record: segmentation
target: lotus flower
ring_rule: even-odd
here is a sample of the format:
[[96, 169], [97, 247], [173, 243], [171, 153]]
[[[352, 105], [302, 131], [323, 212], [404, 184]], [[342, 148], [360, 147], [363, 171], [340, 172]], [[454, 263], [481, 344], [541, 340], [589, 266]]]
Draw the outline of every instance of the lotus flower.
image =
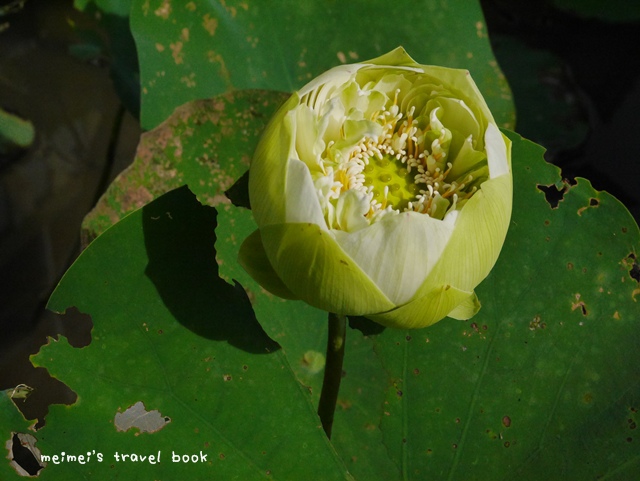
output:
[[257, 147], [249, 171], [249, 190], [251, 205], [258, 229], [243, 242], [238, 261], [265, 290], [284, 298], [302, 300], [315, 307], [343, 315], [362, 315], [391, 328], [417, 328], [429, 326], [447, 316], [457, 319], [469, 319], [481, 308], [474, 289], [488, 274], [498, 258], [510, 221], [512, 199], [511, 142], [500, 132], [469, 71], [417, 64], [401, 47], [371, 61], [335, 67], [316, 78], [291, 97], [271, 119]]

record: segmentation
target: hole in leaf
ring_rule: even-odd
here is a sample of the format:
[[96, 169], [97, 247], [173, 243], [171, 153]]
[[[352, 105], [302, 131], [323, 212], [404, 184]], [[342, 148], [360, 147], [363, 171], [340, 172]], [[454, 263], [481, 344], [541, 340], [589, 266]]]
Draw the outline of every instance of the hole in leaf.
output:
[[598, 199], [594, 198], [590, 198], [589, 200], [589, 204], [586, 206], [579, 208], [577, 212], [580, 217], [583, 213], [583, 212], [590, 208], [599, 206], [600, 202]]
[[568, 189], [567, 183], [566, 185], [565, 183], [562, 189], [558, 189], [556, 185], [552, 184], [548, 185], [537, 184], [537, 189], [544, 193], [546, 201], [547, 201], [552, 209], [557, 209], [559, 202], [563, 200], [564, 195]]
[[77, 398], [76, 393], [58, 379], [51, 377], [46, 368], [34, 367], [28, 357], [38, 352], [42, 346], [64, 336], [69, 344], [74, 347], [84, 347], [91, 342], [91, 331], [93, 324], [89, 316], [72, 307], [66, 310], [64, 314], [58, 314], [48, 311], [42, 316], [36, 336], [18, 337], [10, 331], [6, 337], [0, 336], [0, 350], [4, 355], [0, 361], [0, 390], [9, 389], [9, 393], [15, 405], [27, 420], [38, 420], [33, 429], [37, 430], [45, 426], [45, 418], [49, 411], [49, 406], [53, 404], [74, 404]]
[[35, 445], [37, 440], [32, 434], [18, 433], [13, 432], [9, 440], [7, 441], [6, 446], [9, 452], [10, 464], [17, 472], [20, 476], [37, 476], [39, 471], [45, 467], [41, 462], [41, 454], [39, 449]]
[[635, 254], [631, 253], [627, 256], [628, 262], [628, 264], [631, 264], [631, 269], [630, 267], [629, 273], [630, 277], [636, 281], [636, 282], [640, 283], [640, 266], [637, 261]]

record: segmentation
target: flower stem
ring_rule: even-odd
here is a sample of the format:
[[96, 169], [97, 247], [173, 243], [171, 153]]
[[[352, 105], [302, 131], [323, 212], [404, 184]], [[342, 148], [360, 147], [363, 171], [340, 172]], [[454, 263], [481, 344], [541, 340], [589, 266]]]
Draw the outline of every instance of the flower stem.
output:
[[328, 337], [326, 355], [326, 360], [323, 383], [318, 409], [318, 414], [321, 420], [323, 428], [328, 438], [331, 438], [332, 428], [337, 399], [342, 376], [342, 370], [345, 348], [346, 324], [346, 316], [332, 313], [328, 314]]

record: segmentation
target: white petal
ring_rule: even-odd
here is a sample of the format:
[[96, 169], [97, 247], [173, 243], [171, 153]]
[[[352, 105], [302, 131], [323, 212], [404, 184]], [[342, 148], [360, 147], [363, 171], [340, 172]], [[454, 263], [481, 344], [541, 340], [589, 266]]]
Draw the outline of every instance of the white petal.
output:
[[406, 212], [396, 215], [390, 215], [366, 228], [351, 233], [340, 231], [333, 231], [337, 241], [343, 249], [374, 282], [394, 304], [401, 305], [409, 301], [433, 268], [449, 240], [454, 229], [454, 223], [441, 221], [422, 214]]
[[351, 189], [341, 195], [337, 202], [336, 211], [337, 222], [340, 229], [347, 232], [354, 232], [366, 227], [370, 224], [365, 217], [370, 208], [370, 204], [366, 195]]
[[295, 159], [290, 159], [288, 163], [285, 200], [286, 198], [286, 223], [311, 223], [316, 224], [324, 230], [328, 230], [322, 213], [315, 188], [307, 165], [302, 161]]
[[296, 124], [295, 141], [296, 151], [300, 160], [306, 163], [310, 170], [321, 171], [321, 162], [320, 155], [324, 147], [324, 143], [318, 133], [318, 122], [317, 117], [311, 109], [306, 105], [302, 104], [295, 109], [296, 115]]
[[[322, 106], [330, 96], [334, 93], [336, 89], [341, 88], [359, 69], [363, 67], [363, 64], [348, 64], [341, 66], [335, 67], [317, 77], [299, 90], [298, 93], [304, 103], [315, 109]], [[308, 93], [310, 95], [305, 98]]]
[[487, 128], [485, 134], [485, 146], [487, 154], [490, 177], [492, 179], [509, 173], [509, 167], [507, 155], [507, 147], [500, 131], [493, 123], [490, 123]]

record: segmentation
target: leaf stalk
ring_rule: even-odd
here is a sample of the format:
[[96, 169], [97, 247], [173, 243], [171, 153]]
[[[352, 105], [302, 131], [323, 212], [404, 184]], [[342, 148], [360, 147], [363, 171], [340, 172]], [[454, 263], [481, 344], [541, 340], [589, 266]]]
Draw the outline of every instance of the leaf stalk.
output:
[[323, 383], [318, 409], [318, 414], [321, 420], [323, 428], [328, 438], [331, 438], [334, 417], [340, 385], [343, 374], [343, 362], [345, 350], [346, 326], [346, 316], [333, 313], [328, 313], [328, 335], [326, 355], [326, 360]]

